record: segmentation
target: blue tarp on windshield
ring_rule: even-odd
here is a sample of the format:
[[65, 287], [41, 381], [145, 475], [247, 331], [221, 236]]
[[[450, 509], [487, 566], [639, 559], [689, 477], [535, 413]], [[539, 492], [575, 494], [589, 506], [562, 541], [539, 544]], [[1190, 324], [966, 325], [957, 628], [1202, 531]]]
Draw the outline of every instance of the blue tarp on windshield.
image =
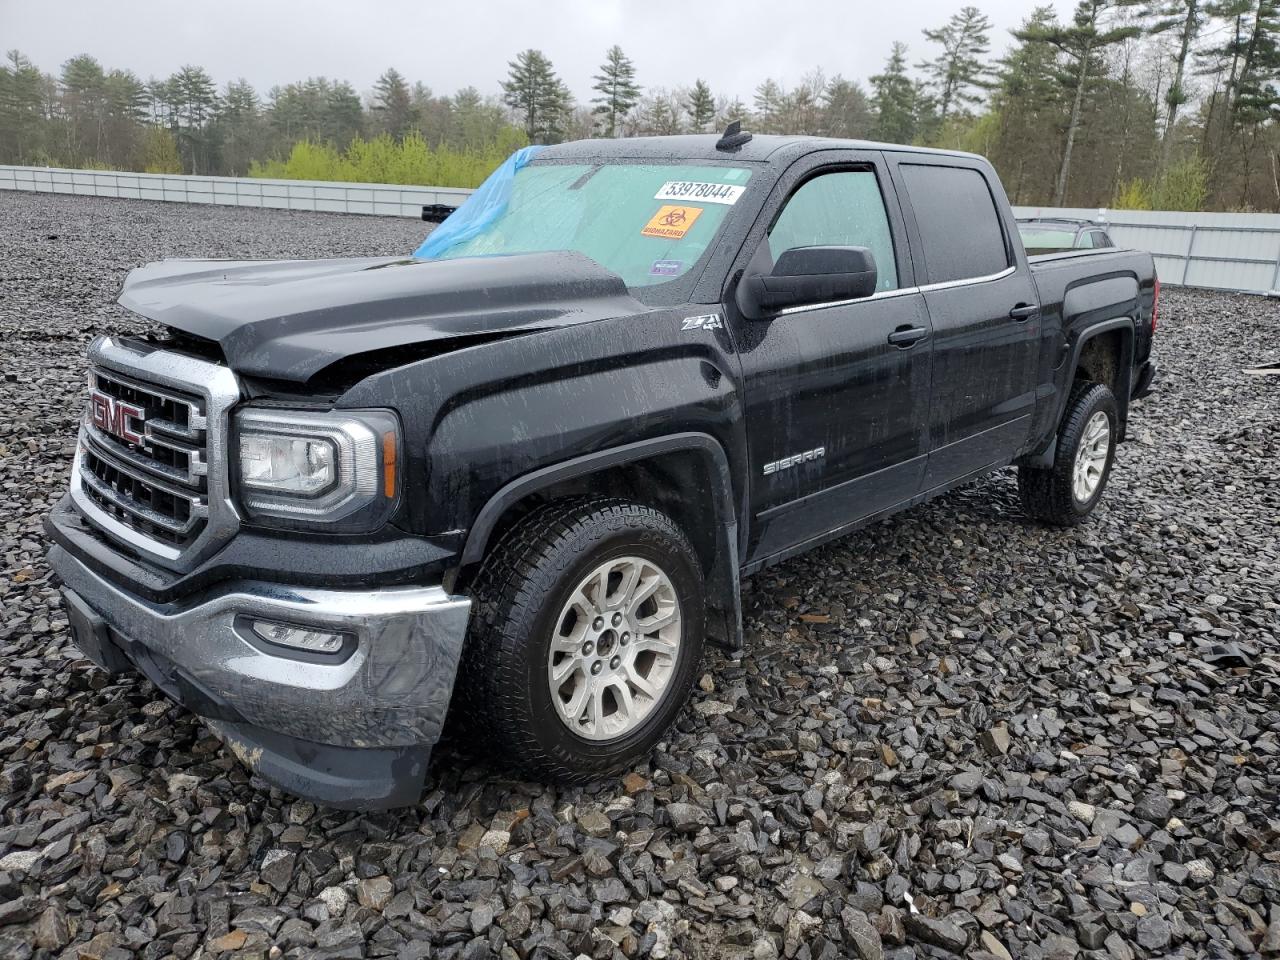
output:
[[502, 215], [508, 206], [516, 173], [526, 165], [540, 149], [541, 145], [531, 145], [515, 152], [486, 179], [478, 189], [441, 224], [431, 232], [413, 254], [414, 258], [429, 259], [437, 257], [455, 245], [475, 237]]

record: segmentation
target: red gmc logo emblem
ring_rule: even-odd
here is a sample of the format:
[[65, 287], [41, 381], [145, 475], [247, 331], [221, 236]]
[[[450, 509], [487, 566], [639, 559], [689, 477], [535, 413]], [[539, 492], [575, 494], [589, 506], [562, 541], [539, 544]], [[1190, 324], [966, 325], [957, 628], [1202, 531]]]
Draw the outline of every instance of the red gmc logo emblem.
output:
[[141, 445], [144, 437], [135, 430], [130, 421], [136, 421], [140, 428], [145, 419], [145, 410], [141, 407], [118, 400], [97, 390], [90, 390], [90, 414], [93, 425], [100, 430], [113, 435], [131, 444]]

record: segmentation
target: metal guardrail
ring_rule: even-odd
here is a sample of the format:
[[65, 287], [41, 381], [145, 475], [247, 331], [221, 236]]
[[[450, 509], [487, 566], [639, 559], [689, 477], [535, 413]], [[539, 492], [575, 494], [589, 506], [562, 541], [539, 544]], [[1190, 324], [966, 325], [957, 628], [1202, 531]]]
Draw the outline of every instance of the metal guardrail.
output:
[[456, 207], [468, 197], [472, 190], [378, 184], [196, 176], [25, 167], [0, 164], [0, 189], [204, 204], [411, 217], [420, 219], [424, 206], [440, 204]]
[[1163, 284], [1280, 295], [1280, 214], [1217, 213], [1152, 211], [1123, 211], [1071, 208], [1016, 207], [1015, 212], [1018, 217], [1047, 217], [1062, 216], [1102, 221], [1116, 245], [1151, 251]]
[[[460, 205], [473, 191], [464, 189], [357, 183], [171, 175], [0, 165], [0, 189], [208, 204], [421, 218], [425, 207]], [[1016, 207], [1017, 216], [1063, 216], [1103, 220], [1117, 245], [1152, 251], [1162, 281], [1168, 284], [1280, 295], [1280, 214], [1197, 213], [1156, 211], [1104, 211], [1076, 208]]]

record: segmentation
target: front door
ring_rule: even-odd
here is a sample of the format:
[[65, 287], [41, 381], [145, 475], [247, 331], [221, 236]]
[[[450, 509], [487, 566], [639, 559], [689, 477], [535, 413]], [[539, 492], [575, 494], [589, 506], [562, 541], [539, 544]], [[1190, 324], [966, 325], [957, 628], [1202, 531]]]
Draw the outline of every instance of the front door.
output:
[[743, 251], [740, 266], [769, 267], [783, 251], [797, 246], [836, 245], [869, 247], [875, 257], [878, 275], [877, 293], [865, 299], [793, 308], [761, 321], [744, 319], [727, 297], [726, 310], [743, 367], [752, 515], [746, 561], [750, 564], [774, 557], [907, 499], [917, 493], [925, 465], [930, 375], [930, 324], [922, 295], [915, 290], [897, 200], [878, 153], [831, 151], [808, 158], [783, 177], [761, 215], [768, 229]]

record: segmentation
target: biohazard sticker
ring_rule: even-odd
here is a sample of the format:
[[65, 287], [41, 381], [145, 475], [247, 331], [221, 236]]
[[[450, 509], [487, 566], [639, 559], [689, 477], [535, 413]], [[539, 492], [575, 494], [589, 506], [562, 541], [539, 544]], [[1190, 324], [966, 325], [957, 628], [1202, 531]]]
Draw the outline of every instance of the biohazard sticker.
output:
[[746, 188], [736, 185], [686, 181], [667, 181], [657, 192], [654, 199], [665, 200], [707, 202], [730, 205], [735, 204]]
[[690, 206], [663, 205], [640, 232], [644, 236], [668, 239], [682, 239], [703, 211], [699, 208]]

